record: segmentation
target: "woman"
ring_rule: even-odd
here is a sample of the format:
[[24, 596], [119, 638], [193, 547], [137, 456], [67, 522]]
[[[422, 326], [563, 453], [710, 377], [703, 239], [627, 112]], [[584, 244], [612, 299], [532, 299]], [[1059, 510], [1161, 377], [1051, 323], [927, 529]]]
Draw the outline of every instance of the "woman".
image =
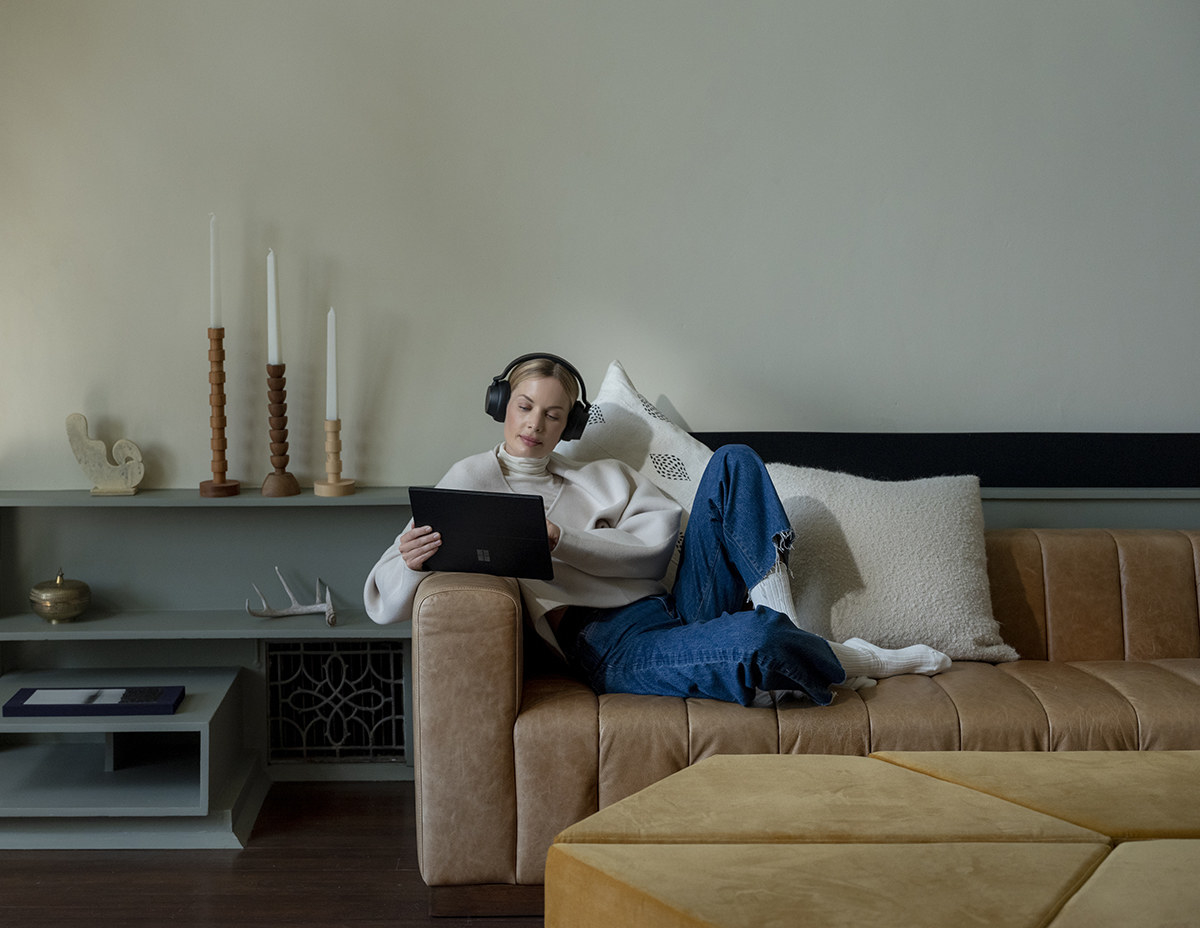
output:
[[[537, 494], [543, 498], [555, 572], [553, 581], [519, 580], [527, 612], [537, 631], [595, 691], [707, 697], [749, 705], [771, 691], [797, 692], [824, 706], [832, 700], [831, 685], [869, 686], [876, 679], [900, 673], [938, 673], [950, 665], [948, 657], [923, 645], [888, 651], [858, 639], [836, 644], [796, 627], [786, 564], [793, 532], [762, 461], [745, 446], [728, 446], [715, 452], [699, 484], [684, 537], [676, 581], [670, 592], [661, 584], [677, 542], [681, 508], [642, 476], [616, 460], [581, 463], [552, 453], [560, 441], [579, 437], [589, 409], [579, 398], [582, 380], [570, 364], [552, 355], [527, 355], [513, 361], [488, 389], [487, 410], [505, 426], [500, 446], [456, 463], [438, 485], [466, 489]], [[424, 565], [442, 543], [435, 527], [409, 525], [368, 576], [364, 597], [369, 616], [379, 624], [407, 620]]]

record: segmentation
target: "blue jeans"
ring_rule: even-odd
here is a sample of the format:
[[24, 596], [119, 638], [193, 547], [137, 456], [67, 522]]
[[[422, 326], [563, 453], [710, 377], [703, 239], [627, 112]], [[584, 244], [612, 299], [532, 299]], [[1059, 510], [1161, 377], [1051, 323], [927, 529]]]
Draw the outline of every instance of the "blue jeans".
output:
[[830, 686], [845, 681], [845, 672], [824, 639], [795, 627], [787, 616], [765, 607], [749, 607], [747, 589], [759, 583], [791, 545], [792, 528], [761, 460], [746, 446], [724, 446], [712, 456], [698, 487], [688, 522], [674, 592], [610, 609], [571, 608], [560, 625], [558, 637], [569, 663], [598, 694], [611, 692], [709, 698], [749, 705], [757, 690], [800, 690], [821, 706], [833, 700]]

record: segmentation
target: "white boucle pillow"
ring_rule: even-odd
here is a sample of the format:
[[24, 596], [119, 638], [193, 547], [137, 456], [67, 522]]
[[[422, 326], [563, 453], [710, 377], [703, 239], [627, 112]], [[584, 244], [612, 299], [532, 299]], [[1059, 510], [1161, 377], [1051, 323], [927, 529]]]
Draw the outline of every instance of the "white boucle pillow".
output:
[[767, 465], [797, 537], [790, 559], [793, 595], [802, 626], [838, 643], [856, 636], [892, 649], [920, 642], [944, 652], [953, 659], [995, 662], [1018, 659], [1017, 651], [1003, 642], [991, 608], [978, 477], [955, 476], [891, 482], [784, 464]]

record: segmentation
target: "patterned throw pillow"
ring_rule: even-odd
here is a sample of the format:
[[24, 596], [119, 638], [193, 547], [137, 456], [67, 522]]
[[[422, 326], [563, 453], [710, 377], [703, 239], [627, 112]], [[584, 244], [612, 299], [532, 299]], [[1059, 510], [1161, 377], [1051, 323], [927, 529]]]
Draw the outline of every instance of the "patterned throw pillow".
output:
[[558, 445], [557, 452], [578, 461], [615, 458], [642, 474], [667, 495], [689, 511], [700, 478], [712, 454], [711, 450], [670, 419], [636, 390], [620, 362], [613, 360], [592, 403], [588, 423], [581, 439]]
[[[610, 365], [599, 390], [593, 398], [587, 425], [580, 439], [559, 444], [555, 452], [580, 462], [611, 458], [621, 461], [644, 476], [683, 508], [680, 540], [699, 481], [712, 454], [710, 449], [669, 418], [637, 391], [620, 362], [615, 360]], [[676, 574], [679, 547], [677, 543], [676, 552], [664, 581], [670, 587]]]

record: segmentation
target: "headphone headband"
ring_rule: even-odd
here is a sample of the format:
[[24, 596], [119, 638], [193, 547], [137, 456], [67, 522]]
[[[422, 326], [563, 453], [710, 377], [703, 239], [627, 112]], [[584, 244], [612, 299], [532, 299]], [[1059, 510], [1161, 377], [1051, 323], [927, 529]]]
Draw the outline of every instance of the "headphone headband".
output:
[[580, 400], [585, 406], [589, 405], [587, 399], [586, 386], [582, 377], [573, 364], [561, 357], [546, 353], [531, 353], [520, 356], [509, 363], [501, 374], [497, 375], [492, 379], [494, 384], [507, 379], [508, 375], [518, 366], [528, 361], [535, 360], [548, 360], [560, 365], [568, 370], [576, 380], [580, 388]]

